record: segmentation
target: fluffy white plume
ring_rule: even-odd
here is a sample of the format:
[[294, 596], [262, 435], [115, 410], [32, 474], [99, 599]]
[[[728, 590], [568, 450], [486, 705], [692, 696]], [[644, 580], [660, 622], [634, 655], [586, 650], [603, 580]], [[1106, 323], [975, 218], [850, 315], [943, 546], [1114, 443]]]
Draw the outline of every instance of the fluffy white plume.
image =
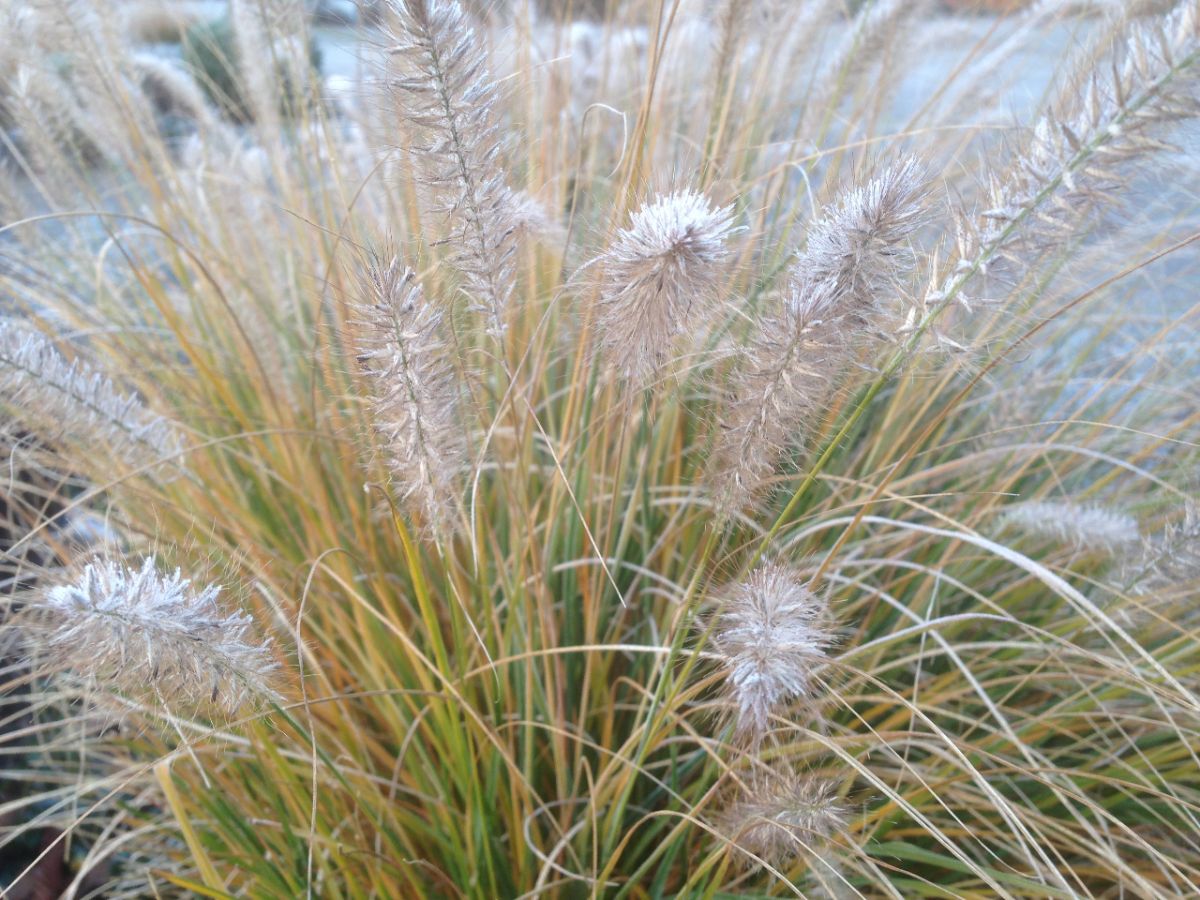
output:
[[716, 208], [704, 194], [685, 189], [656, 197], [633, 214], [630, 226], [621, 229], [615, 241], [598, 260], [601, 274], [597, 319], [604, 349], [618, 372], [640, 386], [666, 362], [682, 335], [689, 335], [715, 299], [730, 251], [727, 240], [735, 231], [732, 207]]
[[789, 568], [769, 562], [756, 568], [741, 582], [728, 587], [719, 601], [720, 614], [713, 626], [713, 643], [726, 675], [728, 693], [735, 716], [737, 732], [756, 740], [768, 731], [771, 716], [792, 700], [814, 695], [814, 671], [825, 661], [827, 648], [833, 643], [826, 604]]
[[11, 321], [0, 320], [0, 406], [47, 439], [94, 451], [100, 445], [135, 468], [166, 460], [176, 462], [182, 443], [181, 434], [169, 420], [150, 412], [134, 394], [122, 394], [108, 378], [80, 361], [68, 362], [49, 340], [37, 332]]
[[465, 290], [476, 309], [485, 314], [492, 334], [503, 335], [515, 283], [515, 268], [512, 212], [515, 206], [499, 165], [500, 142], [495, 110], [498, 91], [486, 68], [487, 52], [471, 26], [468, 16], [456, 0], [389, 0], [385, 34], [393, 66], [386, 98], [396, 115], [416, 133], [417, 144], [413, 148], [439, 210], [449, 216], [452, 232], [444, 243], [454, 249], [453, 262], [465, 278]]
[[415, 274], [394, 257], [385, 263], [377, 261], [368, 271], [363, 284], [364, 302], [359, 306], [364, 325], [357, 348], [359, 359], [373, 386], [372, 424], [381, 436], [391, 475], [402, 502], [418, 509], [425, 524], [441, 531], [454, 529], [458, 500], [456, 479], [466, 465], [466, 448], [459, 414], [460, 398], [457, 376], [451, 364], [451, 351], [440, 336], [442, 313], [427, 301]]
[[740, 509], [756, 499], [770, 479], [781, 456], [806, 440], [839, 380], [874, 324], [900, 311], [895, 298], [895, 282], [913, 263], [907, 240], [923, 220], [926, 179], [921, 166], [913, 158], [903, 158], [864, 183], [850, 187], [810, 228], [806, 249], [798, 254], [785, 294], [759, 322], [740, 358], [709, 469], [722, 505]]
[[1126, 514], [1095, 505], [1083, 505], [1060, 501], [1032, 501], [1017, 505], [1006, 511], [1003, 517], [1005, 524], [1028, 534], [1071, 546], [1079, 550], [1112, 554], [1135, 545], [1139, 542], [1139, 528], [1137, 520]]
[[822, 844], [844, 826], [844, 812], [838, 803], [835, 783], [788, 771], [771, 771], [757, 776], [747, 787], [744, 794], [725, 811], [723, 822], [728, 837], [741, 849], [757, 860], [777, 866], [785, 866]]
[[168, 706], [215, 707], [233, 715], [251, 699], [272, 697], [268, 679], [275, 666], [268, 644], [253, 640], [251, 618], [243, 612], [224, 613], [217, 604], [218, 586], [196, 589], [177, 571], [172, 575], [161, 574], [151, 556], [138, 571], [117, 560], [98, 560], [88, 564], [77, 582], [51, 588], [40, 607], [48, 620], [40, 641], [58, 664], [107, 688], [114, 687], [122, 693], [156, 700]]

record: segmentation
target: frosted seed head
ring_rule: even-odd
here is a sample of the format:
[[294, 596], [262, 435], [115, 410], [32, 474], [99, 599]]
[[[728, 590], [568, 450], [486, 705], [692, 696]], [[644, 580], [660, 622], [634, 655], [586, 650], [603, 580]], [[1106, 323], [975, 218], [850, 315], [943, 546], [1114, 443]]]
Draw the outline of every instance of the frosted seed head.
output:
[[853, 185], [844, 190], [832, 206], [810, 228], [805, 249], [799, 253], [791, 274], [791, 294], [787, 303], [808, 319], [854, 315], [862, 317], [876, 310], [897, 277], [911, 268], [913, 257], [907, 241], [925, 220], [928, 179], [923, 166], [915, 157], [902, 157], [862, 184]]
[[69, 362], [45, 336], [13, 320], [0, 320], [0, 411], [9, 412], [48, 441], [60, 441], [92, 452], [99, 443], [130, 467], [152, 469], [161, 478], [169, 475], [178, 462], [183, 443], [181, 432], [172, 422], [149, 411], [136, 395], [121, 393], [108, 377], [82, 361]]
[[667, 361], [680, 336], [690, 333], [694, 324], [701, 320], [714, 300], [730, 253], [728, 240], [735, 231], [732, 207], [715, 208], [705, 195], [688, 189], [658, 196], [635, 212], [628, 227], [621, 229], [615, 241], [599, 260], [602, 272], [597, 316], [604, 349], [619, 374], [641, 384]]
[[764, 493], [780, 457], [803, 441], [866, 340], [882, 328], [895, 335], [903, 328], [895, 287], [914, 262], [908, 241], [925, 219], [927, 180], [922, 164], [907, 156], [881, 168], [878, 174], [865, 182], [848, 187], [810, 228], [806, 245], [798, 254], [781, 299], [763, 304], [767, 307], [751, 334], [733, 376], [720, 433], [708, 464], [718, 506], [727, 512], [747, 509]]
[[460, 388], [450, 349], [442, 338], [442, 313], [427, 299], [414, 272], [394, 256], [375, 260], [363, 277], [358, 311], [362, 321], [355, 348], [371, 391], [371, 422], [379, 436], [392, 483], [402, 504], [418, 512], [418, 520], [433, 531], [446, 533], [456, 527], [459, 490], [457, 480], [466, 463], [466, 447], [459, 415]]
[[384, 98], [387, 107], [413, 134], [412, 154], [431, 208], [448, 220], [448, 233], [442, 243], [459, 273], [471, 308], [486, 315], [487, 330], [498, 339], [505, 334], [514, 294], [516, 273], [514, 254], [516, 224], [512, 218], [518, 204], [505, 182], [502, 166], [502, 132], [497, 123], [498, 86], [486, 68], [488, 53], [461, 5], [453, 0], [391, 0], [383, 25], [388, 48], [390, 73]]
[[1082, 505], [1066, 501], [1031, 501], [1011, 507], [1003, 513], [1002, 522], [1008, 528], [1070, 546], [1079, 551], [1113, 555], [1137, 545], [1139, 541], [1139, 527], [1136, 519], [1126, 514], [1097, 505]]
[[219, 586], [196, 587], [177, 570], [169, 575], [160, 572], [152, 556], [137, 570], [118, 560], [98, 559], [86, 565], [77, 581], [56, 586], [46, 592], [38, 611], [44, 614], [44, 628], [34, 632], [54, 665], [90, 680], [99, 687], [171, 707], [182, 706], [204, 710], [216, 709], [232, 715], [249, 702], [275, 698], [269, 682], [275, 667], [269, 643], [255, 639], [251, 617], [243, 611], [224, 612], [218, 603]]
[[795, 699], [809, 697], [815, 693], [815, 672], [825, 661], [833, 639], [828, 627], [827, 605], [790, 569], [770, 562], [753, 570], [744, 580], [726, 589], [713, 630], [713, 642], [726, 676], [726, 691], [739, 735], [757, 740], [768, 731], [771, 717]]
[[824, 844], [845, 827], [845, 813], [837, 801], [836, 786], [833, 782], [793, 772], [774, 769], [756, 776], [746, 787], [742, 796], [728, 807], [723, 817], [723, 825], [728, 837], [754, 861], [761, 861], [776, 866], [785, 866]]

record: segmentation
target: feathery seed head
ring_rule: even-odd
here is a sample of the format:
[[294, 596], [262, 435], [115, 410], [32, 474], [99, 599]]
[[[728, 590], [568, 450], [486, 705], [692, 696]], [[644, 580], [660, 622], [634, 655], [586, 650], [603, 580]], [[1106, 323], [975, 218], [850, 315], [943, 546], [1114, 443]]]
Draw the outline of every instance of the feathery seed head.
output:
[[389, 79], [387, 101], [397, 117], [415, 133], [418, 141], [413, 151], [438, 210], [449, 216], [451, 261], [461, 274], [472, 308], [486, 315], [490, 333], [502, 337], [515, 284], [514, 203], [500, 167], [501, 142], [494, 109], [499, 92], [486, 67], [487, 52], [470, 25], [470, 19], [457, 0], [391, 0], [385, 30], [393, 71]]
[[882, 294], [899, 274], [911, 267], [912, 255], [907, 242], [925, 218], [928, 181], [923, 165], [914, 157], [902, 157], [865, 182], [845, 189], [831, 209], [810, 228], [806, 248], [798, 254], [793, 271], [789, 305], [808, 318], [866, 314], [880, 304]]
[[1079, 505], [1071, 502], [1051, 501], [1031, 501], [1014, 506], [1004, 512], [1003, 523], [1033, 536], [1045, 538], [1071, 546], [1080, 551], [1096, 552], [1111, 555], [1137, 544], [1139, 540], [1138, 521], [1129, 515], [1094, 505]]
[[600, 258], [602, 284], [599, 298], [598, 323], [606, 351], [621, 374], [639, 384], [663, 365], [679, 337], [688, 333], [713, 301], [729, 254], [728, 239], [735, 233], [733, 207], [714, 208], [705, 194], [685, 189], [657, 197], [633, 214], [630, 225], [620, 231], [616, 240]]
[[834, 641], [829, 629], [827, 606], [789, 568], [770, 562], [754, 569], [744, 581], [727, 588], [714, 629], [714, 644], [726, 674], [727, 688], [735, 712], [736, 728], [741, 735], [757, 739], [767, 732], [772, 714], [791, 700], [814, 695], [814, 672], [827, 658], [826, 652]]
[[305, 13], [303, 0], [229, 0], [230, 16], [233, 26], [238, 70], [252, 115], [260, 127], [277, 127], [279, 122], [279, 97], [286, 83], [294, 91], [302, 87], [307, 80], [308, 48], [305, 36]]
[[131, 66], [139, 81], [143, 92], [158, 110], [181, 113], [208, 127], [217, 127], [218, 123], [196, 79], [183, 68], [154, 53], [137, 53], [131, 57]]
[[121, 394], [109, 379], [80, 361], [68, 362], [46, 337], [14, 321], [0, 321], [0, 406], [33, 428], [45, 439], [66, 441], [79, 448], [94, 449], [99, 442], [132, 467], [148, 466], [166, 460], [175, 461], [184, 443], [178, 429], [165, 418], [152, 414], [134, 394]]
[[[860, 5], [849, 27], [814, 77], [806, 92], [807, 97], [797, 132], [818, 142], [826, 136], [821, 132], [840, 105], [842, 97], [860, 73], [877, 60], [890, 41], [902, 41], [904, 25], [920, 19], [930, 0], [871, 0]], [[820, 6], [806, 9], [803, 13], [812, 25], [819, 27], [821, 21], [836, 4], [826, 4], [823, 11]]]
[[527, 191], [511, 191], [506, 197], [509, 207], [509, 216], [514, 236], [522, 241], [543, 242], [561, 238], [562, 228], [539, 198]]
[[450, 352], [441, 335], [442, 313], [427, 300], [414, 272], [393, 256], [386, 264], [377, 260], [363, 278], [364, 301], [360, 307], [364, 327], [357, 348], [359, 360], [373, 385], [372, 421], [383, 442], [388, 466], [402, 501], [418, 509], [426, 524], [438, 530], [453, 529], [457, 504], [457, 476], [466, 464], [466, 450], [459, 419], [459, 387]]
[[760, 495], [775, 470], [778, 459], [804, 439], [861, 346], [870, 326], [890, 315], [898, 319], [899, 309], [886, 302], [895, 283], [910, 267], [914, 258], [907, 241], [924, 220], [927, 182], [922, 164], [908, 156], [886, 167], [864, 184], [849, 187], [811, 228], [806, 247], [798, 253], [782, 301], [764, 315], [752, 334], [733, 379], [720, 433], [708, 466], [722, 508], [746, 508]]
[[253, 640], [251, 619], [245, 612], [224, 613], [216, 603], [220, 588], [211, 585], [198, 590], [177, 571], [172, 575], [161, 574], [151, 556], [138, 571], [119, 561], [99, 559], [87, 565], [78, 581], [48, 590], [41, 607], [48, 621], [42, 643], [57, 662], [78, 674], [132, 695], [197, 708], [217, 708], [233, 715], [248, 701], [274, 696], [268, 680], [275, 667], [268, 644]]
[[768, 774], [758, 776], [747, 788], [744, 796], [729, 807], [723, 816], [724, 826], [735, 845], [758, 860], [774, 865], [785, 865], [802, 857], [805, 852], [826, 841], [844, 827], [844, 811], [837, 802], [836, 785], [832, 782], [788, 771], [771, 770]]
[[1122, 180], [1117, 166], [1166, 147], [1153, 133], [1165, 124], [1200, 115], [1200, 103], [1197, 99], [1197, 72], [1200, 68], [1200, 1], [1186, 0], [1152, 23], [1126, 21], [1123, 34], [1104, 55], [1090, 54], [1066, 91], [1027, 132], [1026, 139], [1004, 171], [991, 177], [984, 208], [973, 221], [965, 217], [960, 221], [959, 266], [935, 289], [934, 295], [961, 294], [963, 284], [975, 274], [986, 272], [994, 261], [1004, 260], [1019, 271], [1051, 243], [1070, 233], [1081, 208], [1111, 203]]
[[1122, 580], [1137, 595], [1164, 595], [1172, 592], [1193, 590], [1200, 575], [1200, 509], [1189, 503], [1184, 509], [1181, 519], [1166, 526], [1161, 532], [1144, 538], [1140, 552], [1132, 559], [1126, 560], [1123, 566]]

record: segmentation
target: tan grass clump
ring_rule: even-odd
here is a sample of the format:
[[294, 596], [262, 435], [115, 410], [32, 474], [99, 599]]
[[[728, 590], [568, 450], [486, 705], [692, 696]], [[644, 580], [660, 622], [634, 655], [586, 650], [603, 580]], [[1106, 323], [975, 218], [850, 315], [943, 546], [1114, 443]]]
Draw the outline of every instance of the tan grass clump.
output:
[[[23, 892], [70, 843], [75, 894], [148, 895], [176, 889], [213, 896], [480, 898], [819, 896], [1200, 897], [1196, 506], [1200, 181], [1185, 144], [1196, 117], [1200, 0], [1180, 0], [1167, 13], [1073, 18], [1041, 6], [1003, 20], [948, 18], [896, 0], [614, 1], [587, 23], [545, 4], [383, 0], [355, 48], [363, 58], [320, 84], [302, 52], [308, 24], [297, 0], [235, 3], [251, 116], [205, 104], [184, 72], [140, 54], [92, 5], [0, 0], [16, 31], [0, 31], [0, 436], [20, 451], [0, 457], [0, 603], [23, 614], [0, 621], [0, 867]], [[201, 574], [216, 565], [248, 589], [233, 610]], [[123, 561], [150, 545], [173, 569]], [[94, 711], [121, 707], [119, 732]]]

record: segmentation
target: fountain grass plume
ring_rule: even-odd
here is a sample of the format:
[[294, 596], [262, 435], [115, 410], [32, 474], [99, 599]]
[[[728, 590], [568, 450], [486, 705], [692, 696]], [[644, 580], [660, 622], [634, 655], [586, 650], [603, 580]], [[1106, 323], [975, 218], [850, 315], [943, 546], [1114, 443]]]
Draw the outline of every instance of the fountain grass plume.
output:
[[1169, 523], [1158, 533], [1143, 537], [1141, 551], [1125, 563], [1121, 574], [1123, 582], [1136, 594], [1143, 595], [1182, 593], [1193, 590], [1200, 577], [1200, 509], [1189, 502], [1175, 520]]
[[746, 857], [748, 864], [763, 863], [783, 868], [816, 852], [845, 826], [845, 812], [837, 798], [836, 783], [825, 779], [776, 767], [754, 773], [738, 798], [724, 810], [721, 818], [723, 832]]
[[1138, 521], [1131, 516], [1096, 504], [1087, 505], [1066, 501], [1030, 501], [1013, 506], [1005, 511], [1002, 518], [1005, 526], [1029, 535], [1043, 538], [1084, 551], [1113, 555], [1136, 546], [1140, 541]]
[[455, 0], [389, 0], [383, 22], [390, 61], [385, 98], [386, 106], [413, 132], [413, 153], [422, 176], [434, 199], [434, 212], [449, 217], [450, 231], [439, 244], [448, 248], [472, 306], [486, 317], [489, 331], [497, 338], [505, 333], [515, 285], [513, 202], [498, 163], [501, 144], [497, 114], [498, 90], [487, 69], [487, 54], [462, 6]]
[[82, 449], [105, 447], [132, 468], [150, 467], [159, 470], [158, 462], [176, 465], [183, 443], [181, 432], [171, 421], [150, 411], [136, 395], [121, 393], [108, 377], [79, 360], [69, 362], [46, 337], [11, 320], [0, 320], [0, 406], [50, 442], [65, 442]]
[[826, 661], [828, 648], [833, 644], [828, 607], [793, 570], [779, 563], [766, 563], [751, 571], [745, 579], [727, 587], [718, 600], [718, 614], [712, 624], [712, 642], [725, 676], [727, 700], [738, 735], [757, 742], [769, 731], [772, 717], [784, 711], [790, 702], [816, 695], [815, 670]]
[[619, 375], [641, 388], [677, 352], [681, 337], [692, 335], [711, 315], [731, 252], [729, 240], [735, 232], [733, 207], [715, 207], [706, 195], [689, 189], [658, 195], [638, 209], [596, 263], [601, 271], [597, 303], [597, 320], [603, 352]]
[[119, 560], [101, 558], [87, 564], [77, 582], [51, 587], [33, 610], [44, 620], [32, 632], [34, 642], [53, 666], [90, 680], [96, 688], [150, 701], [170, 709], [218, 710], [232, 716], [249, 703], [275, 698], [270, 676], [276, 667], [269, 644], [256, 639], [251, 618], [245, 612], [224, 612], [217, 601], [220, 587], [195, 588], [177, 569], [171, 576], [160, 572], [152, 555], [137, 569]]
[[1169, 14], [1148, 20], [1125, 21], [1106, 53], [1087, 53], [1049, 109], [1033, 126], [1004, 169], [991, 173], [982, 210], [977, 217], [962, 216], [957, 233], [957, 267], [925, 298], [925, 306], [943, 306], [947, 298], [967, 302], [967, 282], [1003, 261], [1016, 275], [1074, 231], [1083, 210], [1108, 206], [1120, 196], [1124, 167], [1168, 147], [1160, 138], [1163, 126], [1200, 115], [1196, 91], [1200, 57], [1200, 0], [1184, 0]]
[[864, 339], [882, 324], [895, 333], [901, 312], [897, 280], [911, 269], [914, 257], [907, 242], [923, 221], [926, 210], [927, 179], [918, 160], [907, 156], [881, 169], [874, 177], [849, 187], [810, 228], [806, 247], [798, 254], [782, 297], [777, 297], [756, 325], [745, 347], [736, 352], [733, 380], [720, 415], [720, 429], [710, 461], [709, 477], [723, 509], [747, 508], [761, 496], [784, 453], [804, 443], [824, 411], [841, 376], [859, 353]]
[[442, 312], [427, 300], [415, 273], [393, 255], [386, 259], [376, 258], [363, 277], [361, 287], [363, 301], [356, 307], [362, 320], [356, 347], [360, 364], [369, 378], [372, 396], [371, 417], [401, 504], [414, 509], [425, 524], [441, 534], [455, 529], [459, 506], [458, 477], [466, 467], [466, 448], [459, 413], [459, 379], [452, 363], [452, 353], [441, 334]]
[[[861, 72], [877, 60], [889, 41], [895, 41], [907, 22], [913, 21], [928, 4], [927, 0], [867, 0], [859, 8], [842, 39], [815, 75], [807, 93], [798, 134], [809, 140], [821, 138], [846, 93], [849, 85]], [[819, 7], [803, 7], [803, 13], [814, 18], [825, 10]]]
[[220, 124], [213, 110], [194, 77], [181, 67], [156, 54], [146, 52], [132, 55], [131, 67], [140, 80], [142, 89], [158, 107], [177, 111], [190, 117], [206, 128], [218, 128]]

